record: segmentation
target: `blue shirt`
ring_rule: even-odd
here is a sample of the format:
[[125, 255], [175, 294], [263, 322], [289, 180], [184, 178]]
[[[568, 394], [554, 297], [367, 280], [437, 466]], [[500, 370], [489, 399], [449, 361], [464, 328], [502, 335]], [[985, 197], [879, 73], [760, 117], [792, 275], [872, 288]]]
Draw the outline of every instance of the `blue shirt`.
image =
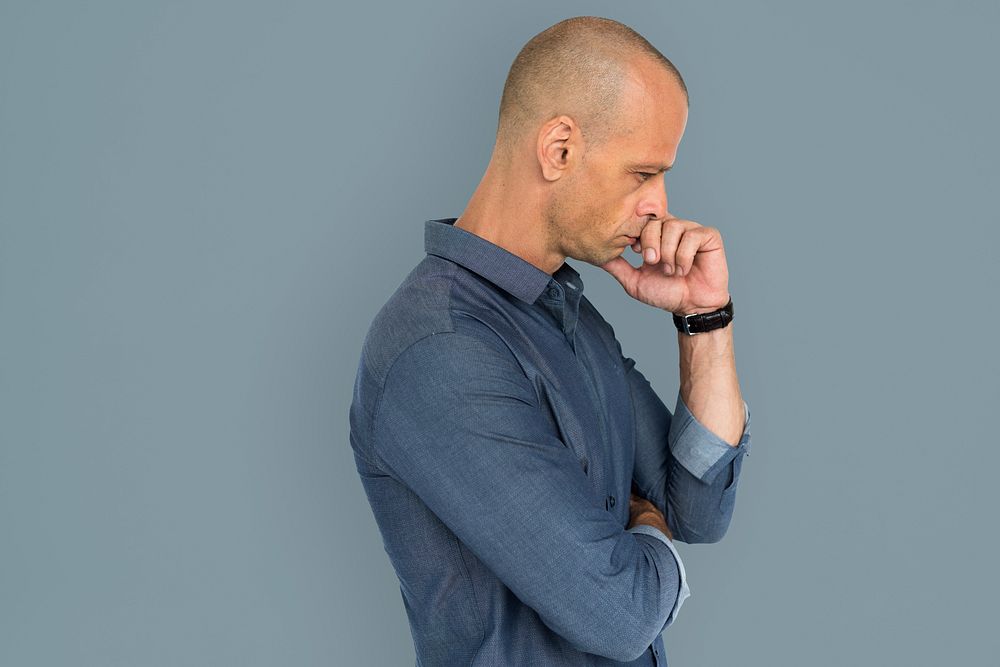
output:
[[[419, 665], [545, 665], [550, 666], [667, 665], [660, 633], [673, 621], [688, 591], [682, 560], [663, 531], [642, 524], [628, 530], [632, 489], [662, 510], [674, 538], [688, 543], [719, 541], [729, 526], [743, 456], [750, 450], [749, 409], [744, 401], [745, 429], [737, 447], [727, 443], [692, 416], [679, 395], [671, 414], [630, 357], [624, 356], [613, 330], [584, 295], [580, 275], [567, 261], [552, 275], [481, 237], [457, 226], [453, 218], [425, 221], [425, 255], [378, 312], [364, 340], [350, 411], [350, 440], [358, 470], [388, 556], [397, 575]], [[664, 333], [675, 331], [667, 313]]]

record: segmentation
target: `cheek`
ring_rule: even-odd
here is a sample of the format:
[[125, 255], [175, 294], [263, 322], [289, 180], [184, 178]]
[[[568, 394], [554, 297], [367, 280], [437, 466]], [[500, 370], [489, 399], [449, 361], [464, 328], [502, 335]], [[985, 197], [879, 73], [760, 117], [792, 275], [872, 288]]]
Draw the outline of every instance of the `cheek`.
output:
[[620, 210], [622, 216], [629, 219], [639, 217], [636, 212], [640, 205], [641, 197], [634, 191], [628, 193], [621, 199]]

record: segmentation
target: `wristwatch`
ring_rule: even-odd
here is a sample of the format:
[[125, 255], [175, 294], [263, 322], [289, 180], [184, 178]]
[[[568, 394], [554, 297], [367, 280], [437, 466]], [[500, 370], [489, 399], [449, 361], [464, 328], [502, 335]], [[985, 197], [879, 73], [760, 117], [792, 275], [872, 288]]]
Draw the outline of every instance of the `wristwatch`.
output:
[[711, 312], [683, 315], [673, 314], [673, 320], [677, 329], [689, 335], [706, 332], [727, 326], [733, 319], [733, 306], [731, 297], [726, 305], [720, 309]]

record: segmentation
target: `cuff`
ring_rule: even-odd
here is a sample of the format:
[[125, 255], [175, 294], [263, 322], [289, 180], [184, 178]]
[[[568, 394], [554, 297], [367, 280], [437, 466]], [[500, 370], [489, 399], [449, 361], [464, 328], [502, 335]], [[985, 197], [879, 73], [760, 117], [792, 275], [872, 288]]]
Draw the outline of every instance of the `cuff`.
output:
[[706, 483], [710, 482], [727, 463], [738, 455], [750, 454], [750, 412], [747, 402], [743, 400], [745, 416], [744, 430], [739, 443], [735, 446], [723, 440], [694, 417], [682, 399], [680, 391], [678, 391], [675, 410], [672, 416], [668, 437], [671, 455], [693, 475]]
[[664, 543], [670, 550], [677, 565], [679, 574], [679, 591], [676, 601], [666, 622], [660, 632], [673, 623], [685, 599], [691, 594], [687, 583], [685, 570], [679, 554], [669, 538], [660, 530], [652, 526], [644, 524], [639, 524], [631, 528], [627, 529], [628, 532], [645, 534], [653, 537]]

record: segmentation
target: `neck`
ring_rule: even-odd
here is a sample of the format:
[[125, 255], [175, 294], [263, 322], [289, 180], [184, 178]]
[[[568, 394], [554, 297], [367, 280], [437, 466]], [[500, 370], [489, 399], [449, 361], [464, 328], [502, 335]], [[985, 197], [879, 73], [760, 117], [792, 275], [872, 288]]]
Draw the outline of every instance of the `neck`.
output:
[[523, 259], [551, 276], [563, 263], [566, 258], [550, 246], [548, 224], [543, 213], [544, 205], [539, 189], [531, 184], [530, 170], [501, 164], [494, 152], [484, 175], [464, 210], [454, 225], [477, 235]]

